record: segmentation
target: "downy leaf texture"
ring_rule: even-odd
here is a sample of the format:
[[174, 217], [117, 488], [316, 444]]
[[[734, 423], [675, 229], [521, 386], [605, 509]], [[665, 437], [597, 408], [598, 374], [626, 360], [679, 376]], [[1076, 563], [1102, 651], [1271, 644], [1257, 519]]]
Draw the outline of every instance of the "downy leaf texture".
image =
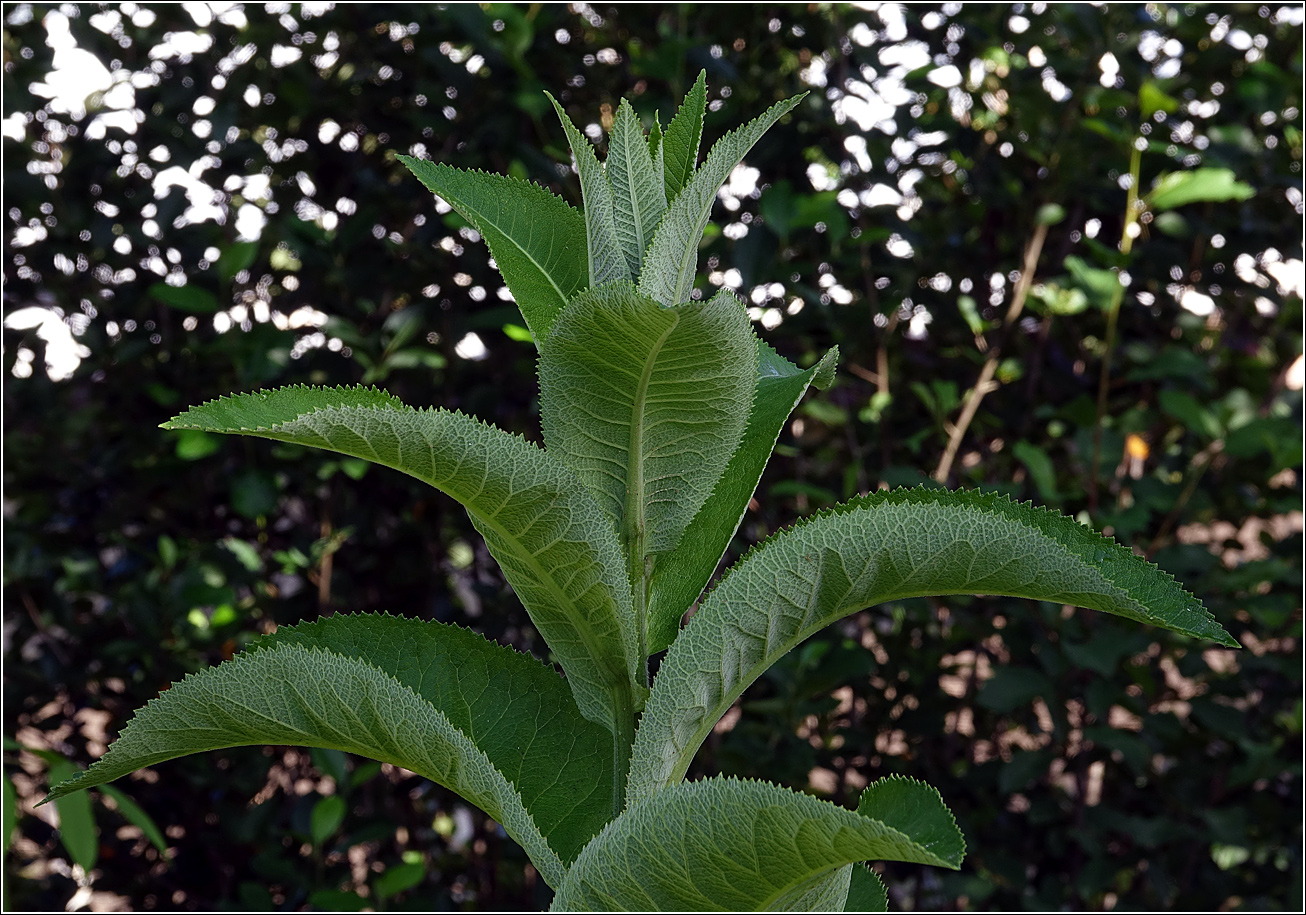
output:
[[650, 156], [654, 166], [655, 178], [663, 190], [662, 200], [664, 210], [667, 197], [665, 179], [665, 150], [662, 143], [663, 137], [662, 129], [656, 113], [648, 136], [648, 144]]
[[666, 207], [665, 189], [655, 167], [644, 132], [629, 102], [624, 99], [619, 106], [610, 140], [605, 169], [612, 190], [615, 230], [631, 276], [638, 276], [644, 254]]
[[[769, 783], [714, 777], [695, 782], [681, 782], [628, 807], [580, 853], [555, 896], [553, 910], [709, 911], [808, 910], [842, 908], [850, 874], [847, 865], [866, 860], [895, 860], [958, 868], [964, 844], [952, 818], [933, 789], [902, 777], [886, 788], [920, 809], [906, 828], [895, 828], [878, 819]], [[949, 842], [938, 838], [950, 828], [953, 834]]]
[[1014, 596], [1095, 609], [1235, 647], [1237, 643], [1218, 625], [1197, 599], [1179, 587], [1173, 578], [1120, 545], [1061, 515], [995, 495], [918, 488], [871, 494], [809, 518], [755, 546], [722, 579], [703, 601], [664, 659], [643, 716], [634, 747], [628, 796], [632, 804], [680, 780], [705, 736], [745, 688], [782, 655], [831, 622], [882, 601], [919, 596], [963, 593]]
[[627, 263], [618, 238], [613, 193], [608, 175], [598, 161], [591, 143], [574, 125], [557, 100], [546, 92], [557, 112], [571, 147], [581, 185], [584, 216], [588, 243], [589, 287], [615, 282], [631, 280], [633, 275]]
[[248, 651], [265, 650], [281, 645], [316, 646], [344, 657], [359, 660], [388, 673], [438, 710], [484, 753], [494, 767], [516, 788], [527, 811], [564, 863], [569, 863], [610, 818], [613, 807], [612, 736], [605, 728], [582, 717], [567, 685], [550, 665], [456, 625], [386, 615], [339, 615], [280, 629], [254, 643]]
[[538, 347], [547, 336], [554, 319], [571, 297], [589, 284], [585, 224], [582, 214], [541, 186], [506, 176], [456, 168], [402, 155], [397, 158], [431, 191], [443, 199], [482, 235]]
[[343, 750], [406, 768], [455, 791], [490, 814], [525, 849], [547, 883], [559, 887], [565, 868], [529, 814], [518, 792], [475, 744], [433, 705], [391, 675], [358, 658], [348, 658], [320, 648], [285, 643], [267, 649], [246, 652], [215, 667], [187, 676], [138, 711], [103, 757], [82, 774], [57, 786], [47, 801], [112, 780], [137, 769], [198, 752], [245, 745], [286, 744]]
[[339, 452], [395, 468], [433, 486], [461, 502], [565, 672], [578, 706], [586, 718], [613, 729], [618, 711], [639, 705], [644, 696], [636, 695], [635, 638], [628, 581], [614, 532], [599, 506], [568, 469], [534, 444], [457, 412], [414, 409], [387, 394], [366, 388], [290, 388], [225, 397], [191, 409], [164, 424], [164, 428], [247, 434]]
[[542, 421], [548, 452], [561, 456], [593, 494], [632, 546], [634, 529], [642, 534], [645, 553], [674, 549], [687, 524], [711, 494], [744, 432], [754, 388], [754, 340], [745, 309], [729, 290], [723, 290], [706, 303], [690, 302], [674, 308], [664, 307], [624, 284], [589, 291], [576, 298], [563, 312], [541, 353], [539, 365]]
[[719, 190], [734, 168], [761, 137], [779, 118], [792, 109], [805, 97], [804, 93], [774, 105], [756, 119], [722, 137], [713, 147], [703, 165], [669, 205], [646, 256], [639, 279], [640, 291], [656, 301], [670, 305], [689, 299], [697, 269], [697, 253], [708, 218]]
[[834, 347], [813, 367], [802, 371], [755, 336], [756, 368], [751, 409], [744, 435], [712, 492], [688, 526], [676, 550], [655, 556], [648, 612], [648, 652], [652, 654], [669, 646], [679, 630], [680, 620], [708, 582], [738, 527], [785, 422], [810, 386], [828, 387], [839, 354]]

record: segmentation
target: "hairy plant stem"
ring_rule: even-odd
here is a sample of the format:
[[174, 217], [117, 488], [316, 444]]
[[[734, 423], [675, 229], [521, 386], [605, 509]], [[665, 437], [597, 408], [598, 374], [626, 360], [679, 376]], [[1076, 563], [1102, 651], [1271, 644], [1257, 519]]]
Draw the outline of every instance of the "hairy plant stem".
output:
[[[1090, 513], [1095, 513], [1098, 505], [1099, 475], [1101, 465], [1102, 435], [1106, 413], [1113, 351], [1116, 339], [1119, 311], [1123, 300], [1124, 284], [1117, 283], [1108, 309], [1106, 333], [1099, 381], [1097, 404], [1092, 443], [1092, 455], [1088, 485], [1088, 505]], [[1141, 168], [1141, 152], [1136, 142], [1132, 148], [1130, 170], [1131, 181], [1128, 189], [1125, 217], [1121, 232], [1119, 251], [1127, 258], [1130, 254], [1140, 211], [1138, 192]]]

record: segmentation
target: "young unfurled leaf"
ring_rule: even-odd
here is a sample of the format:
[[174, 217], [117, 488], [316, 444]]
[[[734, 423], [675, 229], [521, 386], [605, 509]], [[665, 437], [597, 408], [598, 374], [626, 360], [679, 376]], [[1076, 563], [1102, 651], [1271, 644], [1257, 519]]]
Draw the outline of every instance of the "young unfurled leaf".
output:
[[784, 423], [810, 386], [828, 387], [838, 355], [837, 348], [832, 348], [813, 367], [802, 371], [763, 342], [756, 339], [756, 373], [751, 411], [743, 438], [709, 497], [689, 524], [676, 551], [655, 556], [648, 613], [648, 653], [655, 653], [670, 645], [679, 628], [681, 618], [706, 585], [739, 526]]
[[557, 313], [575, 293], [588, 286], [585, 225], [580, 213], [542, 187], [507, 176], [464, 170], [402, 155], [398, 157], [427, 188], [442, 198], [482, 235], [538, 346], [546, 337]]
[[581, 184], [586, 231], [589, 271], [589, 286], [593, 287], [613, 282], [631, 280], [633, 275], [628, 266], [617, 235], [612, 188], [608, 176], [598, 162], [591, 144], [572, 122], [556, 99], [550, 94], [546, 93], [556, 110], [569, 140]]
[[673, 200], [689, 182], [695, 172], [701, 141], [706, 101], [706, 71], [700, 71], [699, 75], [667, 129], [662, 144], [665, 161], [665, 172], [664, 177], [667, 201]]
[[563, 668], [584, 716], [613, 729], [618, 710], [638, 706], [635, 637], [626, 573], [611, 526], [595, 502], [570, 471], [538, 447], [464, 415], [443, 410], [415, 410], [381, 392], [363, 388], [290, 388], [225, 397], [187, 411], [163, 427], [252, 435], [345, 453], [397, 469], [440, 489], [461, 502]]
[[606, 172], [612, 191], [616, 234], [632, 278], [639, 274], [643, 257], [666, 207], [665, 193], [640, 124], [629, 102], [623, 100], [617, 112], [606, 162]]
[[806, 93], [774, 105], [748, 124], [723, 136], [713, 147], [703, 165], [669, 205], [646, 256], [639, 280], [640, 291], [661, 304], [674, 305], [690, 298], [697, 267], [697, 251], [717, 193], [734, 168], [771, 125], [798, 104]]
[[137, 769], [198, 752], [238, 746], [285, 744], [337, 749], [402, 766], [450, 788], [488, 812], [529, 854], [534, 865], [551, 885], [558, 886], [565, 868], [540, 832], [515, 789], [482, 752], [435, 707], [391, 675], [362, 660], [296, 644], [285, 644], [246, 653], [178, 682], [138, 711], [104, 756], [83, 773], [57, 786], [46, 800], [55, 800], [79, 790], [108, 782]]
[[679, 780], [705, 736], [745, 688], [781, 656], [821, 628], [849, 614], [887, 600], [919, 596], [964, 593], [1024, 597], [1095, 609], [1237, 647], [1200, 603], [1154, 565], [1069, 518], [995, 495], [915, 489], [871, 494], [805, 520], [753, 548], [717, 585], [671, 648], [660, 669], [636, 737], [628, 796], [633, 803]]
[[[842, 908], [851, 863], [868, 860], [906, 861], [959, 868], [963, 843], [936, 792], [931, 803], [924, 798], [928, 788], [903, 778], [889, 788], [934, 806], [923, 816], [906, 818], [908, 829], [776, 785], [718, 777], [690, 783], [681, 782], [629, 807], [585, 848], [570, 869], [553, 903], [553, 910], [736, 911], [789, 910], [801, 907]], [[951, 842], [937, 841], [950, 824], [954, 836]], [[937, 846], [932, 848], [921, 842], [920, 833]]]
[[753, 359], [754, 343], [745, 310], [731, 292], [724, 290], [708, 302], [665, 308], [626, 285], [590, 290], [566, 308], [540, 356], [540, 383], [544, 434], [548, 450], [568, 462], [630, 542], [640, 535], [646, 554], [673, 549], [690, 520], [711, 493], [743, 435], [754, 383]]
[[277, 630], [252, 645], [250, 650], [265, 650], [284, 644], [323, 648], [346, 658], [356, 658], [391, 675], [437, 709], [487, 756], [492, 765], [515, 787], [537, 826], [564, 862], [569, 863], [610, 818], [613, 810], [612, 734], [580, 715], [567, 684], [551, 667], [523, 653], [494, 643], [474, 632], [438, 622], [371, 614], [334, 616]]

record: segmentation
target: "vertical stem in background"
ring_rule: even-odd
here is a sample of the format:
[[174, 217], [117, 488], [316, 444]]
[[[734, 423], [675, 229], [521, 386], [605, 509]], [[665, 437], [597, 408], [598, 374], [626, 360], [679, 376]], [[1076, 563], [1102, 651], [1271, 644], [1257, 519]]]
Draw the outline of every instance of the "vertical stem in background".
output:
[[1047, 232], [1047, 225], [1040, 222], [1026, 247], [1021, 275], [1013, 291], [1012, 301], [1004, 318], [1002, 332], [998, 339], [990, 349], [978, 379], [967, 399], [961, 414], [950, 435], [949, 441], [933, 476], [936, 481], [943, 483], [947, 479], [965, 433], [973, 419], [984, 396], [995, 386], [992, 381], [1000, 358], [1002, 346], [1011, 327], [1019, 317], [1029, 290]]
[[[1106, 415], [1112, 358], [1116, 337], [1119, 311], [1123, 300], [1124, 284], [1117, 283], [1108, 309], [1106, 333], [1098, 390], [1098, 396], [1093, 436], [1091, 465], [1089, 477], [1088, 504], [1090, 513], [1095, 513], [1098, 505], [1098, 481], [1101, 463], [1103, 425]], [[1138, 189], [1141, 169], [1141, 152], [1139, 140], [1135, 140], [1131, 152], [1130, 175], [1131, 180], [1128, 188], [1126, 210], [1119, 248], [1121, 254], [1127, 257], [1131, 252], [1139, 215]]]

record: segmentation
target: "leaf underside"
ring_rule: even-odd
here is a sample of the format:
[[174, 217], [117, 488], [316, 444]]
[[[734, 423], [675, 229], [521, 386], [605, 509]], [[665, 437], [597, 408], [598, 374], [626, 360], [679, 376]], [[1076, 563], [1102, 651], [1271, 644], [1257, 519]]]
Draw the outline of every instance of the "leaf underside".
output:
[[506, 176], [456, 168], [401, 155], [397, 158], [430, 190], [442, 198], [482, 235], [538, 347], [546, 337], [556, 316], [574, 294], [588, 285], [585, 224], [582, 214], [541, 186]]
[[533, 444], [459, 413], [442, 410], [413, 410], [395, 398], [367, 388], [291, 388], [225, 397], [191, 409], [165, 424], [164, 428], [247, 434], [339, 452], [388, 466], [427, 482], [461, 502], [567, 675], [567, 680], [585, 717], [613, 729], [617, 709], [635, 706], [643, 697], [630, 697], [635, 681], [635, 643], [629, 589], [614, 531], [594, 500], [565, 467]]
[[829, 623], [883, 601], [926, 595], [979, 594], [1014, 596], [1091, 608], [1235, 647], [1237, 643], [1216, 623], [1207, 610], [1168, 575], [1125, 548], [1062, 515], [990, 494], [914, 489], [872, 494], [808, 518], [753, 548], [711, 591], [663, 661], [636, 737], [628, 796], [632, 803], [680, 780], [702, 740], [742, 691], [783, 654]]
[[727, 289], [706, 303], [693, 302], [669, 309], [639, 294], [628, 284], [588, 291], [573, 301], [560, 317], [539, 361], [543, 431], [549, 453], [562, 456], [622, 531], [632, 522], [643, 530], [646, 552], [670, 551], [718, 481], [743, 434], [753, 389], [753, 338], [745, 310]]
[[800, 908], [821, 909], [842, 908], [850, 874], [846, 865], [865, 860], [895, 860], [958, 868], [964, 844], [935, 790], [909, 779], [895, 778], [883, 790], [899, 796], [899, 805], [919, 807], [918, 826], [932, 839], [951, 829], [954, 837], [933, 850], [920, 842], [918, 837], [881, 820], [769, 783], [714, 777], [699, 782], [681, 782], [630, 806], [580, 853], [554, 899], [553, 910], [707, 910], [748, 911]]
[[639, 275], [644, 254], [666, 206], [664, 185], [658, 174], [641, 126], [629, 102], [623, 99], [619, 107], [610, 140], [606, 168], [614, 202], [614, 225], [631, 277]]
[[689, 299], [697, 269], [697, 252], [708, 219], [719, 190], [734, 168], [774, 122], [796, 106], [806, 93], [773, 105], [756, 119], [722, 137], [713, 147], [703, 165], [669, 205], [649, 247], [639, 279], [640, 292], [661, 303], [671, 305]]
[[468, 737], [515, 788], [542, 833], [563, 861], [569, 863], [610, 818], [612, 791], [612, 736], [606, 729], [582, 717], [564, 680], [550, 667], [532, 657], [454, 625], [385, 615], [339, 615], [280, 629], [254, 643], [250, 650], [263, 650], [285, 644], [319, 648], [362, 661], [388, 673], [444, 714], [451, 724]]
[[832, 372], [838, 356], [837, 348], [832, 348], [813, 367], [802, 371], [755, 337], [756, 369], [751, 410], [743, 437], [707, 501], [702, 506], [685, 531], [675, 552], [656, 555], [648, 611], [648, 652], [652, 654], [669, 646], [679, 630], [680, 620], [710, 579], [743, 517], [782, 428], [808, 387]]
[[238, 655], [230, 661], [186, 677], [139, 710], [104, 756], [85, 772], [57, 786], [47, 801], [112, 780], [137, 769], [196, 752], [247, 745], [285, 744], [343, 750], [401, 766], [454, 790], [490, 814], [526, 850], [546, 881], [557, 887], [565, 868], [527, 811], [518, 792], [464, 733], [452, 725], [446, 716], [396, 678], [361, 660], [295, 644], [285, 644]]
[[673, 200], [690, 181], [695, 171], [701, 142], [706, 101], [706, 70], [701, 72], [668, 127], [662, 140], [666, 200]]
[[617, 235], [612, 187], [587, 138], [576, 128], [559, 103], [552, 95], [545, 92], [557, 112], [571, 147], [580, 180], [583, 200], [584, 221], [586, 229], [590, 287], [621, 281], [629, 281], [632, 277]]

